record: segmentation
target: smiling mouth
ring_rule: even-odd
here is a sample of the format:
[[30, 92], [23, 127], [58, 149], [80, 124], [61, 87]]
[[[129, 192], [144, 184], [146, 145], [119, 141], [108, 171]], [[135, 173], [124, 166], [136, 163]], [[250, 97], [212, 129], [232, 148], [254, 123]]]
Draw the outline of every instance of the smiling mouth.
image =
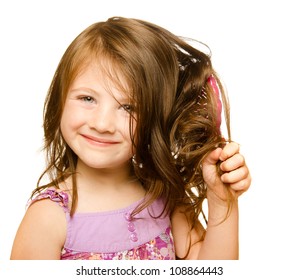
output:
[[81, 136], [88, 142], [94, 145], [101, 146], [109, 146], [114, 145], [120, 143], [118, 142], [113, 140], [101, 138], [98, 138], [93, 136], [87, 135], [82, 134]]

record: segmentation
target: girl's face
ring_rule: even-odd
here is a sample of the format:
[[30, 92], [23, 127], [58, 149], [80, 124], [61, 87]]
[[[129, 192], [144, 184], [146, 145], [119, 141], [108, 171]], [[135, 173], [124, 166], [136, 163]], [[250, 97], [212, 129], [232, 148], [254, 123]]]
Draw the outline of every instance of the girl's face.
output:
[[127, 168], [132, 156], [132, 143], [130, 135], [130, 114], [133, 113], [131, 105], [127, 96], [114, 87], [112, 83], [104, 73], [97, 65], [89, 64], [77, 77], [72, 84], [66, 98], [65, 106], [63, 112], [60, 125], [62, 134], [66, 142], [77, 156], [79, 161], [92, 168], [101, 169], [107, 169], [123, 167]]

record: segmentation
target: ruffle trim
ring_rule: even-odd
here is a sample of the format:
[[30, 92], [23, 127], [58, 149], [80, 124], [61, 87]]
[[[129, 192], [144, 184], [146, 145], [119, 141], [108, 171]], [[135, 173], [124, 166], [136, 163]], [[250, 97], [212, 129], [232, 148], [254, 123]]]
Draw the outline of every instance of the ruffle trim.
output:
[[28, 202], [27, 207], [28, 207], [34, 203], [35, 202], [44, 199], [49, 199], [57, 203], [63, 208], [64, 212], [65, 212], [69, 213], [69, 209], [68, 206], [69, 202], [69, 198], [67, 193], [62, 191], [63, 190], [55, 189], [46, 189], [46, 190], [40, 193]]

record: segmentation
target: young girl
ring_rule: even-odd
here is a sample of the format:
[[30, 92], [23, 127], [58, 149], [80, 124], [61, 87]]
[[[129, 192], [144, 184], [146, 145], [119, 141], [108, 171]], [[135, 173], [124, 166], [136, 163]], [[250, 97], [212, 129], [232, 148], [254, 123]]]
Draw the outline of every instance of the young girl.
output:
[[[45, 102], [44, 115], [45, 150], [47, 154], [47, 166], [34, 191], [26, 213], [16, 235], [10, 259], [233, 259], [238, 259], [238, 196], [249, 188], [251, 179], [244, 158], [239, 152], [239, 145], [223, 137], [220, 131], [222, 106], [225, 110], [227, 129], [229, 133], [229, 109], [222, 85], [211, 64], [210, 57], [159, 26], [140, 20], [115, 17], [105, 22], [95, 23], [82, 32], [70, 45], [62, 58], [55, 74]], [[202, 204], [206, 198], [208, 203], [208, 220], [206, 228], [200, 222], [204, 216]]]

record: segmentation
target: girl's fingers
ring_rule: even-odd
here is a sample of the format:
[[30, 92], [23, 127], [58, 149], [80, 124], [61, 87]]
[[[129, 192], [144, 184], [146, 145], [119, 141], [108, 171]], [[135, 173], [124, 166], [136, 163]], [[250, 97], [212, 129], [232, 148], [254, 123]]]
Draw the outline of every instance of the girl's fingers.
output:
[[250, 181], [250, 177], [248, 169], [246, 166], [244, 166], [232, 171], [224, 173], [221, 177], [222, 182], [230, 185], [231, 188], [236, 188], [235, 190], [246, 188], [246, 184]]
[[247, 191], [251, 183], [251, 179], [249, 175], [248, 177], [244, 179], [233, 184], [230, 184], [230, 188], [232, 189], [239, 194], [241, 194], [246, 191]]
[[226, 145], [223, 149], [220, 155], [219, 159], [222, 161], [224, 161], [229, 158], [238, 153], [239, 153], [240, 149], [240, 145], [239, 144], [235, 142], [233, 142], [226, 144]]
[[245, 160], [243, 156], [240, 154], [238, 153], [227, 159], [225, 161], [221, 163], [220, 167], [223, 172], [229, 172], [237, 169], [245, 165]]

